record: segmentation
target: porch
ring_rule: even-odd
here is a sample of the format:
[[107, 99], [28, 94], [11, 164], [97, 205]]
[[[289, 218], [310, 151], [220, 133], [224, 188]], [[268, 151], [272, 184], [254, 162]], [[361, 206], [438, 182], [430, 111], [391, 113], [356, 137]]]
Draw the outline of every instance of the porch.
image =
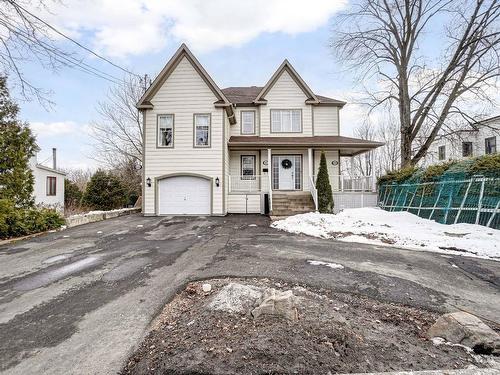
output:
[[232, 136], [229, 141], [229, 172], [227, 176], [228, 212], [254, 212], [269, 213], [283, 212], [293, 207], [293, 213], [316, 211], [318, 206], [317, 191], [315, 185], [320, 162], [321, 154], [325, 153], [330, 181], [337, 211], [354, 206], [376, 205], [375, 180], [372, 176], [353, 178], [340, 174], [340, 158], [353, 156], [378, 147], [381, 143], [337, 136], [305, 137], [291, 137]]

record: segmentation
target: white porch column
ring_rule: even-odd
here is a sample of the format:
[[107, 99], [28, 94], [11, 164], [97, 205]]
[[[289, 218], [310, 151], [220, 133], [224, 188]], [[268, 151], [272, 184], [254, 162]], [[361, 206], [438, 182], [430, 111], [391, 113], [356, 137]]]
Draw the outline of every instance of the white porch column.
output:
[[272, 153], [270, 148], [267, 149], [268, 153], [268, 176], [269, 196], [269, 209], [272, 214]]
[[313, 150], [312, 148], [308, 148], [308, 165], [309, 175], [310, 177], [314, 176], [313, 165]]

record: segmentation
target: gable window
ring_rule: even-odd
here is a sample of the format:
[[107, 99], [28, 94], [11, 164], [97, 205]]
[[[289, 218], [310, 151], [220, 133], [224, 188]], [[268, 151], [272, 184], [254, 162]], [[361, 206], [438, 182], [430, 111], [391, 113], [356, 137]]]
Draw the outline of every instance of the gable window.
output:
[[194, 147], [210, 147], [210, 136], [211, 130], [210, 132], [211, 123], [210, 114], [194, 114], [194, 134], [195, 138]]
[[55, 196], [56, 194], [56, 185], [57, 179], [58, 178], [49, 176], [46, 181], [46, 195], [49, 196]]
[[438, 156], [439, 160], [445, 160], [446, 158], [446, 150], [445, 146], [439, 146], [438, 149]]
[[173, 147], [174, 120], [174, 114], [167, 114], [165, 115], [158, 115], [157, 121], [158, 127], [157, 138], [158, 136], [157, 145], [159, 147]]
[[493, 154], [497, 152], [496, 145], [496, 137], [490, 137], [485, 139], [485, 153], [488, 154]]
[[278, 133], [298, 133], [302, 132], [302, 113], [300, 109], [293, 109], [289, 110], [271, 110], [271, 132]]
[[255, 111], [241, 111], [241, 134], [255, 134]]
[[241, 179], [244, 180], [254, 180], [255, 178], [256, 163], [256, 159], [255, 155], [242, 155], [241, 158]]
[[473, 146], [472, 142], [463, 142], [462, 145], [462, 156], [465, 157], [469, 157], [473, 155]]

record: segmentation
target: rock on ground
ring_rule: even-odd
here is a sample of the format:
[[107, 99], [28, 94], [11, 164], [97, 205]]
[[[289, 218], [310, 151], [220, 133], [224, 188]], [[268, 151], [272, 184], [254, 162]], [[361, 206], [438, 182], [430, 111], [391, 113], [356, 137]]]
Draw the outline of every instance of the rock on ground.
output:
[[254, 318], [258, 318], [263, 315], [272, 315], [282, 317], [294, 321], [298, 320], [298, 315], [297, 306], [299, 299], [295, 296], [291, 290], [281, 292], [274, 289], [266, 289], [261, 299], [259, 306], [252, 310], [252, 315]]
[[428, 330], [429, 338], [440, 337], [454, 344], [460, 344], [472, 348], [476, 353], [487, 354], [493, 354], [500, 355], [500, 335], [494, 331], [481, 320], [475, 316], [465, 312], [455, 312], [442, 315]]
[[263, 289], [255, 286], [247, 285], [236, 283], [230, 283], [222, 288], [220, 292], [216, 294], [208, 306], [209, 309], [223, 311], [231, 313], [247, 313], [253, 309], [262, 296], [263, 292]]

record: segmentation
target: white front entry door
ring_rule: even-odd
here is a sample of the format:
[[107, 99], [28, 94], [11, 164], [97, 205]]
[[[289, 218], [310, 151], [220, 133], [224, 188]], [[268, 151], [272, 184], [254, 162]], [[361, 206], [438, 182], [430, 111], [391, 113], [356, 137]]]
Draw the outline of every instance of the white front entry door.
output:
[[[273, 165], [274, 173], [278, 178], [277, 183], [274, 184], [274, 188], [280, 190], [297, 190], [296, 182], [300, 180], [300, 174], [301, 169], [300, 160], [300, 156], [292, 155], [277, 155], [273, 157]], [[296, 176], [297, 172], [299, 175]]]
[[209, 215], [211, 208], [211, 181], [200, 177], [190, 176], [173, 176], [158, 181], [158, 207], [160, 215]]

